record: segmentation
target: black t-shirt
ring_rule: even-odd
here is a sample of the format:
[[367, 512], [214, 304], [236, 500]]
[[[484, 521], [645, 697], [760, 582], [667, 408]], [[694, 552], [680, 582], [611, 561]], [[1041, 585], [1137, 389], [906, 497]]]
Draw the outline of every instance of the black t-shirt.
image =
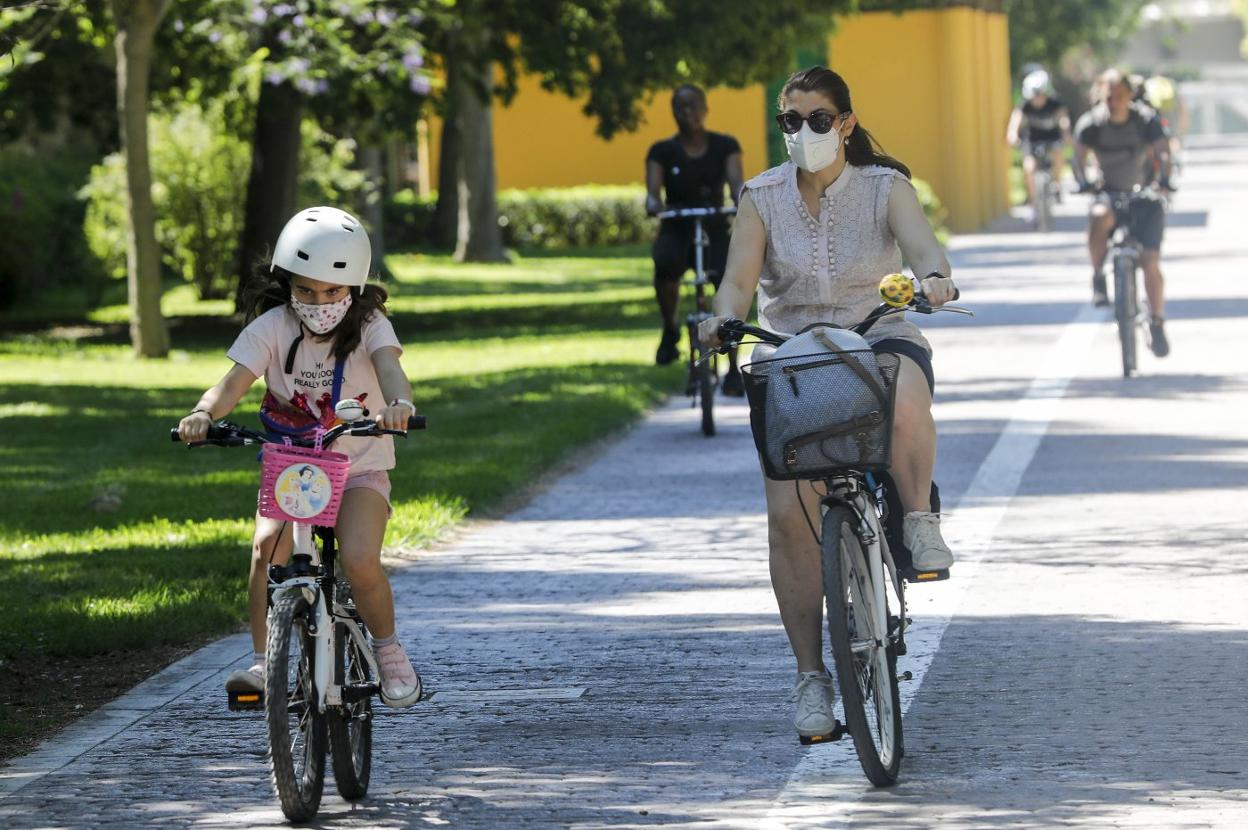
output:
[[[708, 142], [706, 151], [696, 159], [688, 156], [677, 137], [656, 142], [649, 149], [646, 160], [656, 162], [662, 167], [666, 207], [688, 207], [723, 206], [727, 178], [726, 161], [730, 155], [741, 153], [741, 147], [733, 136], [707, 131]], [[723, 224], [723, 219], [713, 219], [707, 224]]]
[[1022, 115], [1021, 130], [1023, 137], [1031, 143], [1050, 143], [1060, 141], [1062, 137], [1059, 115], [1066, 105], [1059, 99], [1048, 95], [1044, 104], [1038, 107], [1034, 106], [1030, 100], [1026, 101], [1021, 108]]

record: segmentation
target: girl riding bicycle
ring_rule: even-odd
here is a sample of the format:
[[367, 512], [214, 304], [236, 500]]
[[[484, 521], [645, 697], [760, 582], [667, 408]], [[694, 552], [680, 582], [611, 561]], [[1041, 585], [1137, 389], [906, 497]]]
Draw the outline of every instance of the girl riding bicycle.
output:
[[[179, 436], [186, 442], [203, 440], [211, 423], [232, 411], [258, 377], [264, 376], [267, 390], [260, 414], [267, 427], [280, 434], [305, 434], [334, 425], [337, 401], [355, 397], [371, 409], [376, 421], [384, 428], [402, 430], [415, 412], [410, 385], [398, 361], [403, 350], [385, 313], [386, 290], [366, 283], [371, 261], [371, 248], [365, 228], [351, 215], [333, 207], [314, 207], [294, 215], [278, 238], [268, 274], [256, 275], [244, 296], [248, 323], [227, 353], [234, 365], [179, 424]], [[381, 698], [390, 707], [404, 708], [419, 700], [421, 683], [396, 634], [392, 591], [379, 557], [391, 508], [389, 471], [395, 463], [392, 437], [343, 437], [333, 448], [348, 455], [352, 463], [335, 528], [342, 563], [358, 609], [373, 637], [373, 646], [381, 674]], [[225, 682], [228, 691], [264, 690], [268, 565], [285, 564], [292, 550], [292, 530], [287, 523], [257, 515], [249, 579], [249, 613], [254, 652], [253, 666], [233, 673]]]
[[[699, 336], [715, 346], [719, 324], [731, 317], [745, 319], [757, 286], [760, 326], [782, 334], [794, 334], [813, 323], [856, 324], [877, 306], [879, 277], [901, 270], [901, 252], [916, 273], [927, 275], [922, 286], [931, 306], [941, 306], [956, 296], [949, 265], [925, 217], [904, 165], [878, 151], [852, 111], [848, 86], [838, 74], [820, 66], [792, 74], [781, 90], [778, 120], [792, 160], [746, 182], [731, 243], [724, 281], [713, 302], [716, 316], [701, 323]], [[765, 480], [772, 584], [797, 665], [795, 728], [804, 736], [827, 735], [834, 727], [832, 682], [821, 659], [822, 578], [820, 549], [809, 532], [811, 517], [818, 524], [817, 497], [809, 491], [800, 497], [788, 481]], [[936, 446], [935, 426], [931, 414], [933, 375], [928, 344], [916, 326], [899, 314], [881, 319], [866, 337], [874, 350], [896, 353], [901, 359], [896, 391], [891, 472], [904, 509], [903, 537], [917, 570], [947, 570], [954, 558], [940, 534], [939, 516], [931, 512], [930, 493]]]

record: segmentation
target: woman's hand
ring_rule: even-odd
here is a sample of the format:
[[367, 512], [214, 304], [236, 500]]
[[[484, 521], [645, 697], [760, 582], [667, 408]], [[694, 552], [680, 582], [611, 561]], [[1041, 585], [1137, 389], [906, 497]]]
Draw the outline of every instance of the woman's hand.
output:
[[956, 289], [952, 278], [936, 275], [931, 275], [924, 279], [921, 284], [922, 290], [931, 306], [937, 308], [955, 299]]
[[718, 333], [719, 326], [724, 322], [733, 318], [726, 316], [713, 316], [700, 322], [698, 328], [698, 333], [699, 339], [703, 345], [709, 348], [717, 348], [722, 345]]
[[178, 428], [179, 438], [186, 443], [196, 442], [205, 440], [209, 428], [212, 424], [211, 416], [203, 410], [198, 410], [186, 416], [180, 421]]
[[415, 407], [410, 407], [405, 403], [399, 402], [388, 406], [375, 417], [375, 421], [384, 429], [407, 431], [409, 417], [416, 414]]

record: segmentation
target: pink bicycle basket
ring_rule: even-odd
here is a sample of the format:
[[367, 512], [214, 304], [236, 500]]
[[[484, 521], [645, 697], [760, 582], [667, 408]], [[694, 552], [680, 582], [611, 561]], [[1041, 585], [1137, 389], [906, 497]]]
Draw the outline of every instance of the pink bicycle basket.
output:
[[271, 518], [330, 527], [335, 524], [350, 468], [349, 458], [344, 454], [326, 450], [276, 444], [265, 444], [263, 448], [259, 511], [261, 515]]

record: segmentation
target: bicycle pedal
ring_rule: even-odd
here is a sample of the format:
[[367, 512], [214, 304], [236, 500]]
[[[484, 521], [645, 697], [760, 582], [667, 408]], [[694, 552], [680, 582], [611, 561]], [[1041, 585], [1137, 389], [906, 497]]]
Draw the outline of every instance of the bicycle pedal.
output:
[[818, 735], [808, 736], [799, 734], [799, 742], [804, 746], [840, 741], [844, 737], [849, 734], [847, 726], [838, 720], [831, 732], [823, 735]]
[[910, 583], [921, 583], [948, 580], [950, 577], [950, 573], [949, 569], [945, 569], [932, 571], [918, 571], [912, 567], [904, 570], [903, 575], [906, 581]]
[[253, 691], [227, 691], [229, 711], [262, 711], [264, 707], [264, 697], [263, 692]]

